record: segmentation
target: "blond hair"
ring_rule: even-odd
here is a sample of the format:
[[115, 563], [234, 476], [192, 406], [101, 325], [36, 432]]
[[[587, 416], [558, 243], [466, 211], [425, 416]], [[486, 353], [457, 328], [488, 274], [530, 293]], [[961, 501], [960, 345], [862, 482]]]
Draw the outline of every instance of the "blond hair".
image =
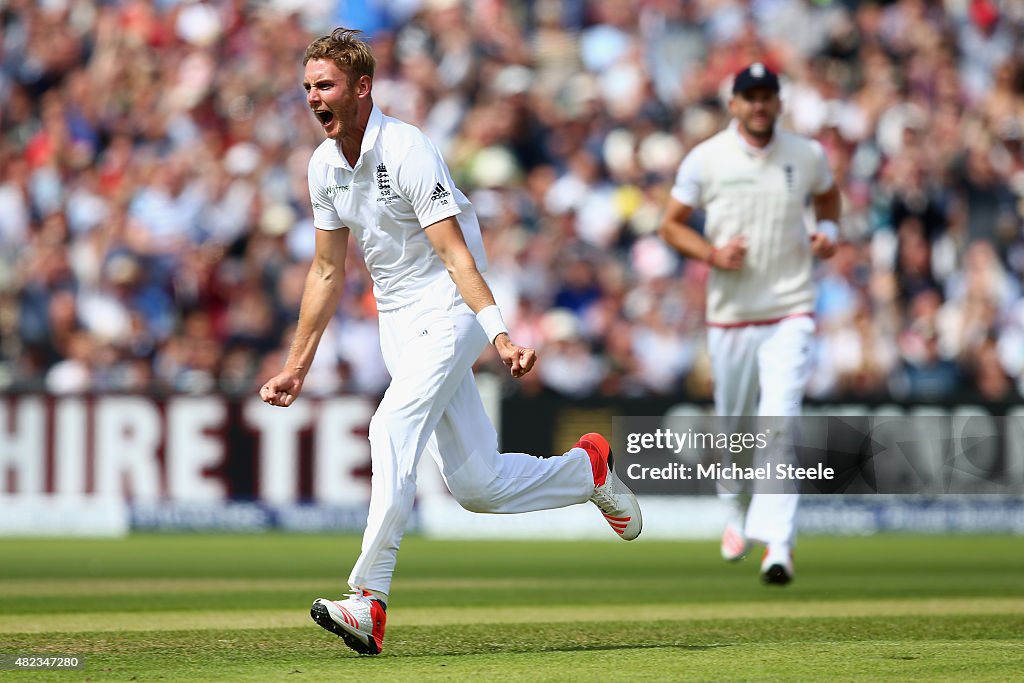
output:
[[314, 59], [330, 60], [354, 82], [364, 75], [373, 77], [375, 66], [375, 59], [368, 43], [361, 38], [363, 32], [353, 29], [335, 28], [330, 35], [320, 37], [307, 47], [303, 60], [303, 65]]

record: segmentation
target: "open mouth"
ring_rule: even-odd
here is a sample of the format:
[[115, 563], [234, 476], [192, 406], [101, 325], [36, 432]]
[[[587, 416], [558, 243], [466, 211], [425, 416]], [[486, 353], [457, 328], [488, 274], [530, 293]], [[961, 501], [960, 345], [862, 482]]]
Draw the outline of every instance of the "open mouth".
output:
[[321, 110], [313, 112], [316, 116], [323, 126], [328, 126], [334, 119], [333, 113], [328, 110]]

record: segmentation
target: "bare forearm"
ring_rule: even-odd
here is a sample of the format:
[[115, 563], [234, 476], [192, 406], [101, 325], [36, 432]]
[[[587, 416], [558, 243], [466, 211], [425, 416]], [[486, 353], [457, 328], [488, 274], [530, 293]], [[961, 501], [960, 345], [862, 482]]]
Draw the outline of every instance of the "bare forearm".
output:
[[424, 229], [428, 238], [467, 305], [476, 313], [495, 304], [492, 292], [478, 269], [476, 261], [467, 246], [456, 218], [450, 216]]
[[838, 187], [834, 186], [823, 194], [813, 196], [813, 204], [816, 221], [829, 221], [838, 222], [841, 210], [841, 195]]
[[477, 268], [474, 260], [470, 257], [456, 260], [447, 267], [449, 273], [463, 299], [475, 313], [487, 307], [495, 304], [493, 294], [484, 278]]
[[704, 261], [709, 261], [713, 250], [712, 245], [697, 231], [685, 224], [675, 221], [670, 222], [666, 221], [662, 226], [660, 234], [663, 240], [684, 256]]
[[300, 313], [293, 340], [286, 363], [285, 369], [305, 377], [313, 360], [320, 340], [337, 306], [344, 289], [344, 279], [342, 274], [336, 272], [330, 273], [320, 271], [315, 264], [307, 276], [300, 309]]

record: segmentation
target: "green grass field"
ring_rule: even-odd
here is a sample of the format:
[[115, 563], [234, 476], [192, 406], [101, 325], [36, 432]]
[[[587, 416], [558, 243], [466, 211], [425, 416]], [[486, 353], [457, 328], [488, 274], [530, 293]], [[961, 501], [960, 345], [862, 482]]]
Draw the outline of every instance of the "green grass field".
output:
[[262, 535], [135, 535], [123, 540], [0, 540], [0, 653], [84, 654], [85, 671], [0, 672], [0, 677], [13, 680], [268, 681], [343, 680], [363, 682], [439, 680], [454, 681], [827, 680], [1006, 681], [1024, 678], [1024, 539], [1013, 537], [913, 537], [894, 535], [863, 538], [804, 537], [797, 556], [797, 580], [786, 589], [759, 585], [756, 559], [726, 566], [712, 542], [443, 542], [410, 537], [404, 543], [392, 593], [385, 650], [379, 657], [358, 657], [308, 618], [308, 606], [316, 596], [339, 597], [358, 546], [358, 537]]

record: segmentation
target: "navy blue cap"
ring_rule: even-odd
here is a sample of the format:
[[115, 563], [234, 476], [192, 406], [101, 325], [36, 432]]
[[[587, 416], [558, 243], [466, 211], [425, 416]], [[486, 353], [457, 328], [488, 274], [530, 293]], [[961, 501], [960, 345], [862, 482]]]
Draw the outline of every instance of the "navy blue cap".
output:
[[737, 74], [734, 78], [732, 92], [738, 94], [757, 88], [763, 88], [779, 93], [780, 87], [778, 76], [761, 62], [755, 62]]

